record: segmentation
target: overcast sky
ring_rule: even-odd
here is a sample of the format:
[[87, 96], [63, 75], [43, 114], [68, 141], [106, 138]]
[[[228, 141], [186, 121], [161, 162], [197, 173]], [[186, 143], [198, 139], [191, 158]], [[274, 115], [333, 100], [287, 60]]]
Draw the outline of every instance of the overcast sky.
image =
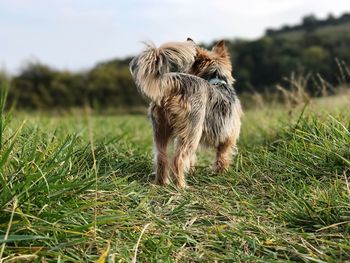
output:
[[91, 68], [96, 62], [107, 60], [118, 57], [120, 58], [137, 53], [142, 49], [141, 41], [151, 40], [158, 44], [171, 40], [184, 40], [189, 36], [198, 42], [209, 42], [222, 38], [243, 38], [252, 39], [261, 36], [268, 27], [277, 28], [285, 24], [294, 24], [300, 22], [302, 16], [312, 13], [320, 18], [324, 18], [330, 13], [337, 16], [350, 10], [350, 0], [215, 0], [63, 0], [0, 0], [0, 68], [5, 69], [11, 73], [16, 73], [26, 61], [37, 60], [59, 69], [79, 70]]

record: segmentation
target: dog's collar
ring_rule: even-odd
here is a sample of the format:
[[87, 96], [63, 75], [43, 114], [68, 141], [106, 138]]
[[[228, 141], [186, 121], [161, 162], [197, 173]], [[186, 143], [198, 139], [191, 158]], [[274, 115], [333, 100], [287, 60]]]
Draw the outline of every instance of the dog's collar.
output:
[[208, 80], [209, 84], [213, 85], [224, 84], [226, 85], [227, 83], [225, 80], [217, 78], [212, 78], [214, 79], [210, 79], [209, 82]]

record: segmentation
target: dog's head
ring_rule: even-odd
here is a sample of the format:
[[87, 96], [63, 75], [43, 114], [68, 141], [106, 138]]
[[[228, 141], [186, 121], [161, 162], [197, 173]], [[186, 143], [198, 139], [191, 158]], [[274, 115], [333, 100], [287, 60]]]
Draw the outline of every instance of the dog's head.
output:
[[[231, 84], [234, 82], [234, 78], [232, 76], [232, 67], [229, 53], [224, 40], [220, 40], [210, 51], [200, 47], [197, 44], [196, 49], [197, 53], [194, 62], [191, 67], [188, 73], [200, 77], [209, 81], [213, 79], [217, 79], [225, 81], [227, 84]], [[187, 41], [195, 42], [192, 39], [188, 38]]]

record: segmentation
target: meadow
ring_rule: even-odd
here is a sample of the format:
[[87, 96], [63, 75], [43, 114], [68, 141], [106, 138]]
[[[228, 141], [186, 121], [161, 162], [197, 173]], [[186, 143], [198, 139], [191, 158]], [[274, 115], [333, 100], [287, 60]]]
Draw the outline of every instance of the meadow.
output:
[[249, 262], [350, 262], [350, 92], [335, 96], [315, 99], [295, 106], [263, 105], [245, 111], [238, 153], [234, 158], [230, 170], [222, 175], [215, 175], [210, 168], [211, 159], [214, 155], [210, 150], [202, 149], [196, 170], [187, 176], [188, 190], [178, 190], [172, 185], [165, 187], [153, 185], [152, 146], [151, 126], [145, 114], [135, 115], [97, 115], [88, 110], [59, 115], [40, 112], [28, 113], [4, 110], [4, 93], [1, 98], [0, 141], [0, 262]]

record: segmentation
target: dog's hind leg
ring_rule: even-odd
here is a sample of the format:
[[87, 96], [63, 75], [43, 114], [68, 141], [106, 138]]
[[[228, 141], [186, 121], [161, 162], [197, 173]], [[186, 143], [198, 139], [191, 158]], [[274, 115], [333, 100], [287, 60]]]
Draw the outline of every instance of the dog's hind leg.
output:
[[190, 170], [191, 172], [195, 171], [195, 166], [197, 161], [197, 157], [195, 151], [190, 158]]
[[195, 132], [188, 136], [184, 138], [177, 138], [177, 142], [176, 146], [175, 155], [173, 161], [173, 175], [176, 187], [181, 188], [185, 188], [186, 186], [185, 178], [185, 174], [190, 168], [192, 159], [198, 147], [199, 142], [201, 137], [201, 129], [194, 129]]
[[236, 140], [237, 142], [236, 136], [232, 136], [228, 138], [224, 141], [225, 142], [220, 143], [217, 148], [217, 152], [216, 161], [214, 167], [215, 171], [219, 173], [223, 172], [227, 170], [230, 164], [231, 158], [235, 150], [236, 144]]
[[153, 128], [153, 135], [155, 155], [155, 172], [156, 174], [155, 183], [161, 185], [165, 185], [169, 183], [169, 178], [168, 158], [167, 149], [168, 145], [172, 132], [171, 128], [166, 120], [166, 117], [163, 109], [158, 107], [154, 105], [151, 105], [150, 110], [150, 114], [152, 122]]

